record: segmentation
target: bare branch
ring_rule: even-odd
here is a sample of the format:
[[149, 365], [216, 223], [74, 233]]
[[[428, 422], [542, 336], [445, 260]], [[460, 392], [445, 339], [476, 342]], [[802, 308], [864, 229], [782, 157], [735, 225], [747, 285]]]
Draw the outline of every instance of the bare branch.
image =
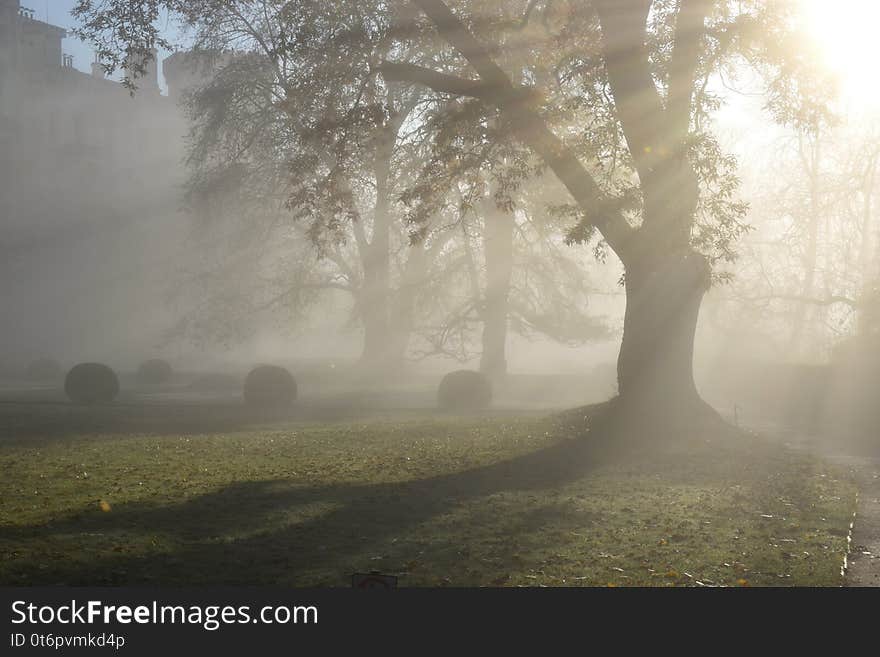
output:
[[790, 301], [808, 305], [823, 306], [829, 306], [838, 304], [845, 305], [857, 310], [862, 306], [857, 300], [841, 295], [833, 295], [823, 298], [819, 298], [793, 294], [769, 294], [769, 295], [746, 297], [740, 297], [740, 300], [752, 302], [763, 301]]

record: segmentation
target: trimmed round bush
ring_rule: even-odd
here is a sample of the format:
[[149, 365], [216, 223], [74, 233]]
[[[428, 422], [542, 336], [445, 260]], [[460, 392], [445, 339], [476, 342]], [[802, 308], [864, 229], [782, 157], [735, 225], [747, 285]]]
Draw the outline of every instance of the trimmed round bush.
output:
[[297, 399], [297, 385], [293, 376], [283, 367], [271, 365], [258, 365], [247, 376], [244, 383], [244, 400], [247, 405], [257, 407], [281, 407], [290, 405]]
[[26, 377], [31, 380], [38, 381], [59, 380], [62, 374], [62, 369], [59, 363], [52, 359], [44, 358], [35, 360], [29, 364], [26, 370]]
[[73, 402], [85, 404], [106, 403], [113, 401], [118, 394], [120, 388], [118, 378], [114, 371], [109, 367], [100, 363], [80, 363], [73, 367], [68, 373], [65, 379], [65, 391], [67, 395]]
[[167, 361], [160, 359], [150, 359], [141, 364], [137, 372], [137, 381], [146, 384], [160, 384], [169, 381], [173, 372], [171, 366]]
[[490, 404], [492, 397], [492, 388], [491, 383], [487, 377], [479, 372], [470, 370], [458, 370], [448, 374], [442, 379], [438, 389], [438, 399], [440, 407], [448, 409], [472, 409], [485, 408]]

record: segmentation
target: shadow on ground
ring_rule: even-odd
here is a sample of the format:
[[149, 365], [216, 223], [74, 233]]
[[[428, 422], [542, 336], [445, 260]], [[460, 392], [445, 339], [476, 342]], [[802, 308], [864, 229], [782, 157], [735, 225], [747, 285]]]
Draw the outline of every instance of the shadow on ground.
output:
[[[301, 570], [347, 573], [357, 566], [352, 557], [381, 550], [390, 537], [411, 535], [416, 526], [478, 498], [509, 491], [537, 491], [560, 486], [588, 475], [597, 464], [606, 464], [627, 453], [625, 448], [612, 448], [599, 432], [583, 432], [583, 421], [595, 408], [582, 410], [559, 417], [559, 430], [578, 437], [561, 439], [547, 447], [519, 457], [460, 472], [404, 482], [357, 485], [298, 486], [284, 479], [232, 483], [214, 492], [175, 503], [129, 503], [114, 507], [112, 513], [96, 514], [90, 510], [76, 513], [47, 524], [4, 528], [4, 532], [12, 543], [30, 541], [48, 542], [77, 535], [121, 537], [134, 534], [170, 537], [178, 548], [171, 553], [125, 554], [123, 550], [113, 556], [90, 560], [71, 560], [61, 556], [55, 562], [22, 564], [14, 569], [17, 583], [84, 585], [107, 584], [269, 584], [294, 581]], [[265, 531], [270, 519], [291, 510], [311, 510], [317, 512], [279, 530]], [[334, 585], [343, 581], [321, 581], [313, 583]], [[554, 513], [549, 507], [541, 515]]]

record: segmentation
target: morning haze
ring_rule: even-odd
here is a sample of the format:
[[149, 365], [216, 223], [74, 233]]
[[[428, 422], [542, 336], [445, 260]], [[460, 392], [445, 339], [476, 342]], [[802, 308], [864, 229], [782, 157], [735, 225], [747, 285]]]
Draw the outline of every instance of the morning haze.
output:
[[[235, 585], [350, 586], [353, 573], [382, 572], [401, 586], [880, 586], [876, 391], [880, 385], [880, 224], [876, 200], [880, 147], [865, 59], [820, 3], [722, 0], [456, 1], [105, 0], [52, 3], [51, 11], [0, 0], [0, 329], [0, 458], [15, 473], [0, 483], [0, 520], [9, 557], [0, 564], [0, 583], [12, 585]], [[851, 1], [844, 10], [868, 25], [878, 17], [871, 3]]]

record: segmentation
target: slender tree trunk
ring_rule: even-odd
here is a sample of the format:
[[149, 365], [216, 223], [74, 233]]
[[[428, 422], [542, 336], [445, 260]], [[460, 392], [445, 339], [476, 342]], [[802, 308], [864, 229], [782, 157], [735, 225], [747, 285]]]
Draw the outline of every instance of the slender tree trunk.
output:
[[[819, 199], [820, 190], [819, 175], [820, 159], [819, 134], [807, 139], [806, 143], [802, 140], [799, 146], [801, 160], [808, 176], [809, 198], [809, 212], [806, 250], [803, 258], [804, 276], [801, 294], [805, 299], [813, 298], [815, 294], [820, 214]], [[802, 355], [805, 330], [813, 310], [805, 303], [799, 303], [794, 313], [790, 341], [790, 348], [795, 356]]]
[[364, 289], [361, 312], [364, 329], [364, 338], [361, 364], [370, 367], [388, 364], [390, 325], [389, 303], [390, 291], [390, 240], [391, 224], [389, 196], [389, 179], [391, 155], [395, 134], [387, 127], [379, 137], [375, 163], [376, 199], [373, 214], [373, 229], [370, 242], [366, 246], [363, 253]]
[[509, 308], [509, 295], [513, 254], [514, 219], [512, 215], [500, 211], [494, 206], [494, 202], [491, 198], [483, 205], [486, 207], [483, 236], [486, 267], [486, 287], [484, 296], [481, 371], [491, 378], [502, 378], [507, 372], [506, 348]]
[[383, 364], [387, 357], [390, 322], [389, 312], [390, 258], [389, 250], [390, 226], [387, 214], [376, 212], [372, 240], [366, 249], [363, 261], [364, 280], [360, 311], [364, 329], [364, 339], [361, 360], [362, 364], [371, 367]]
[[865, 174], [862, 191], [863, 197], [863, 205], [861, 229], [861, 245], [859, 261], [862, 284], [861, 297], [861, 306], [858, 310], [858, 335], [867, 336], [875, 330], [876, 312], [871, 313], [871, 307], [876, 301], [876, 287], [878, 283], [878, 274], [876, 252], [876, 239], [873, 214], [873, 198], [876, 175], [877, 162], [879, 153], [875, 151], [871, 155]]
[[393, 298], [393, 319], [390, 324], [389, 347], [388, 360], [401, 365], [405, 362], [411, 336], [415, 326], [416, 301], [418, 289], [422, 283], [427, 272], [428, 254], [423, 244], [414, 244], [409, 247], [407, 260], [402, 274], [399, 288]]
[[364, 288], [360, 311], [364, 332], [361, 359], [363, 365], [373, 366], [381, 363], [385, 357], [388, 335], [387, 290], [382, 284], [381, 272], [376, 271], [365, 263]]

